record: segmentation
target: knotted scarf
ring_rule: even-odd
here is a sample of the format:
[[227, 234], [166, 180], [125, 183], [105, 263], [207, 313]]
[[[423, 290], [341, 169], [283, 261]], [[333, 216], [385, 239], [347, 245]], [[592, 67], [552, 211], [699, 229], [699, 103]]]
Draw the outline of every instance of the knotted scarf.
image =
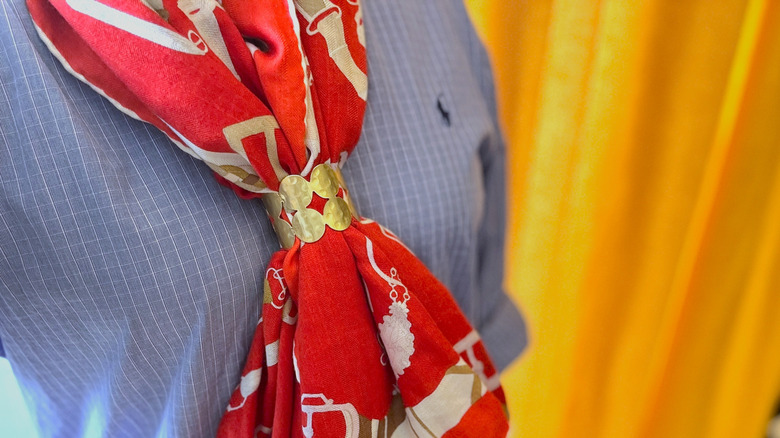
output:
[[220, 181], [245, 199], [261, 198], [283, 248], [273, 255], [265, 276], [261, 316], [240, 378], [219, 425], [219, 437], [274, 437], [505, 436], [508, 427], [498, 375], [480, 339], [446, 289], [392, 232], [356, 212], [339, 171], [360, 137], [368, 87], [363, 22], [359, 0], [147, 0], [28, 0], [28, 6], [41, 38], [69, 72], [86, 83], [126, 114], [156, 126], [184, 151], [206, 163]]

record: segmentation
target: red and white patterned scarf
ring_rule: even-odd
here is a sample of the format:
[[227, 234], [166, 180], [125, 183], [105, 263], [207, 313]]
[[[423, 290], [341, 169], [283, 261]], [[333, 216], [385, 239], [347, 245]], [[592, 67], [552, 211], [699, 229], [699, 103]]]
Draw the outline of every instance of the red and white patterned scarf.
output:
[[505, 436], [508, 427], [498, 375], [480, 339], [446, 289], [396, 236], [380, 225], [356, 214], [338, 170], [359, 140], [367, 95], [366, 54], [359, 0], [175, 0], [28, 0], [28, 7], [42, 39], [70, 73], [91, 86], [126, 114], [156, 126], [183, 150], [206, 163], [224, 183], [245, 199], [262, 198], [283, 248], [274, 254], [266, 273], [262, 313], [241, 378], [220, 423], [218, 436], [319, 436], [483, 436]]

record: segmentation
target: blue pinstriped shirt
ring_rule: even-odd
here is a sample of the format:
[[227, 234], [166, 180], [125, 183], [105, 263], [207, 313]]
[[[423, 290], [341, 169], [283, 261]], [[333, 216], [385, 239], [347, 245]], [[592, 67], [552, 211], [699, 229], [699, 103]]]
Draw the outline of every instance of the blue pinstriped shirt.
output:
[[[165, 436], [212, 437], [239, 375], [259, 313], [264, 267], [278, 245], [260, 202], [244, 202], [216, 183], [207, 167], [180, 151], [151, 126], [126, 117], [90, 89], [66, 73], [38, 39], [23, 0], [0, 0], [0, 337], [43, 437], [68, 437], [90, 435], [129, 437]], [[449, 288], [483, 338], [496, 363], [503, 368], [520, 353], [526, 341], [522, 318], [502, 290], [504, 207], [504, 148], [496, 125], [490, 63], [460, 3], [442, 0], [420, 2], [364, 1], [370, 84], [368, 105], [361, 142], [343, 170], [360, 212], [392, 229]]]

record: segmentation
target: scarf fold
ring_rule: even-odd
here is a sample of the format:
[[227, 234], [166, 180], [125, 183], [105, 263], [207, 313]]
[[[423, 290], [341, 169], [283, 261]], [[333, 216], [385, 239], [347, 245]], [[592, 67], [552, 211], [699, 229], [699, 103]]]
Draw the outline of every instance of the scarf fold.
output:
[[128, 0], [26, 0], [40, 37], [65, 68], [131, 117], [153, 124], [186, 152], [203, 161], [214, 171], [219, 181], [246, 199], [261, 198], [283, 248], [273, 255], [265, 275], [262, 312], [242, 375], [222, 418], [217, 434], [222, 437], [355, 436], [505, 436], [508, 426], [498, 374], [479, 338], [447, 290], [391, 231], [357, 213], [339, 171], [360, 137], [368, 87], [362, 14], [359, 0]]

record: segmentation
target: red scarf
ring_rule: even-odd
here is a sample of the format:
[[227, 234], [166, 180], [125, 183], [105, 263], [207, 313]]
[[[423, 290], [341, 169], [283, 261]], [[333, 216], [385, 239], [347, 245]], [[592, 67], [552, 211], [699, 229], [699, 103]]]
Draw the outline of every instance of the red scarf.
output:
[[338, 170], [359, 139], [367, 94], [366, 58], [359, 0], [223, 0], [222, 4], [207, 0], [28, 0], [29, 8], [42, 39], [70, 72], [100, 93], [126, 114], [156, 126], [183, 150], [207, 163], [221, 181], [245, 198], [262, 197], [284, 249], [274, 254], [266, 273], [262, 313], [244, 370], [220, 424], [219, 436], [478, 436], [505, 436], [508, 427], [498, 375], [480, 339], [445, 288], [396, 236], [380, 225], [356, 214]]

